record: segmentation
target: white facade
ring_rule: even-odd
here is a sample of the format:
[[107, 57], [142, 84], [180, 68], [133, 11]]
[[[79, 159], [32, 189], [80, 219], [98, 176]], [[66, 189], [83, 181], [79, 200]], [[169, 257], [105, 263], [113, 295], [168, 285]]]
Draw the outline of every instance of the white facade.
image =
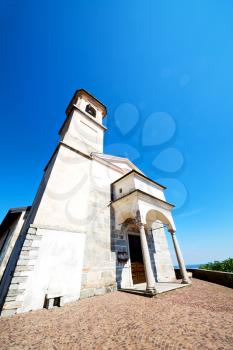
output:
[[[44, 176], [26, 220], [22, 221], [18, 234], [13, 245], [2, 246], [2, 252], [7, 250], [7, 256], [1, 256], [5, 263], [0, 269], [3, 275], [0, 286], [0, 301], [3, 316], [43, 308], [45, 304], [56, 305], [83, 298], [102, 294], [120, 288], [132, 287], [135, 282], [136, 265], [142, 265], [142, 279], [144, 273], [148, 285], [155, 282], [175, 281], [174, 270], [168, 248], [164, 229], [160, 224], [165, 224], [171, 232], [175, 231], [171, 210], [173, 206], [166, 202], [163, 186], [149, 179], [128, 159], [103, 154], [103, 139], [106, 128], [102, 124], [102, 120], [106, 113], [106, 108], [92, 96], [82, 89], [75, 93], [66, 111], [67, 117], [59, 133], [61, 139], [45, 170]], [[139, 253], [139, 262], [133, 262], [137, 257], [137, 252], [133, 251], [133, 239], [142, 251], [143, 262]], [[1, 235], [6, 237], [9, 227], [3, 226]]]

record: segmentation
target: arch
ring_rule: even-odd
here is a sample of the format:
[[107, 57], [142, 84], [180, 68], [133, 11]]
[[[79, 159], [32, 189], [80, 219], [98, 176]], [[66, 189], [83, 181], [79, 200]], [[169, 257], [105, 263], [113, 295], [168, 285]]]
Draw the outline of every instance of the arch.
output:
[[176, 231], [175, 225], [172, 217], [171, 214], [169, 216], [164, 213], [161, 212], [161, 211], [153, 209], [150, 209], [146, 214], [146, 222], [149, 227], [151, 226], [153, 222], [158, 221], [159, 221], [165, 225], [166, 225], [168, 230]]
[[127, 218], [122, 225], [121, 228], [123, 233], [132, 232], [139, 233], [139, 228], [138, 226], [135, 218]]
[[90, 104], [87, 104], [85, 110], [85, 111], [91, 115], [91, 116], [96, 117], [96, 111], [94, 107]]

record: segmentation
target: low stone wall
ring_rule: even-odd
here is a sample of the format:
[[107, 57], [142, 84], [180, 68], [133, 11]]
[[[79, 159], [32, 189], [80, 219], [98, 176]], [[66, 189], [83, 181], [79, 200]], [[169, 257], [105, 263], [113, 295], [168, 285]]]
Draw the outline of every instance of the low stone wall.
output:
[[[231, 288], [233, 288], [233, 273], [227, 272], [215, 271], [200, 269], [187, 269], [187, 271], [192, 272], [193, 279], [194, 278], [195, 278], [207, 281], [225, 286]], [[179, 269], [175, 269], [176, 276], [177, 280], [181, 278], [180, 270]]]

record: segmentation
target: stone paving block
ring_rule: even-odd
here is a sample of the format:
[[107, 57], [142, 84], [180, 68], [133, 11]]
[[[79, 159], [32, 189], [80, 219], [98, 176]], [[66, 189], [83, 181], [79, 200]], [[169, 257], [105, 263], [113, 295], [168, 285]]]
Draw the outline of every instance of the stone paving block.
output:
[[85, 289], [81, 290], [80, 295], [80, 299], [88, 298], [94, 296], [94, 288], [87, 288], [89, 289]]
[[104, 287], [100, 288], [96, 288], [94, 291], [94, 293], [96, 296], [100, 295], [104, 295], [106, 292], [106, 288]]

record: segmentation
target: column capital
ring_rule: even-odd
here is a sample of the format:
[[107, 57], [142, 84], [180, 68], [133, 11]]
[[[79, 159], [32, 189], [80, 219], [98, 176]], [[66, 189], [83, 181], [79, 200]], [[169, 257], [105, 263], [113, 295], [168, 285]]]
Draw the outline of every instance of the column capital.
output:
[[145, 227], [145, 224], [142, 222], [139, 210], [135, 218], [136, 225], [140, 228], [139, 229], [142, 227]]
[[177, 232], [172, 229], [170, 229], [168, 230], [171, 235], [175, 235], [176, 233]]

